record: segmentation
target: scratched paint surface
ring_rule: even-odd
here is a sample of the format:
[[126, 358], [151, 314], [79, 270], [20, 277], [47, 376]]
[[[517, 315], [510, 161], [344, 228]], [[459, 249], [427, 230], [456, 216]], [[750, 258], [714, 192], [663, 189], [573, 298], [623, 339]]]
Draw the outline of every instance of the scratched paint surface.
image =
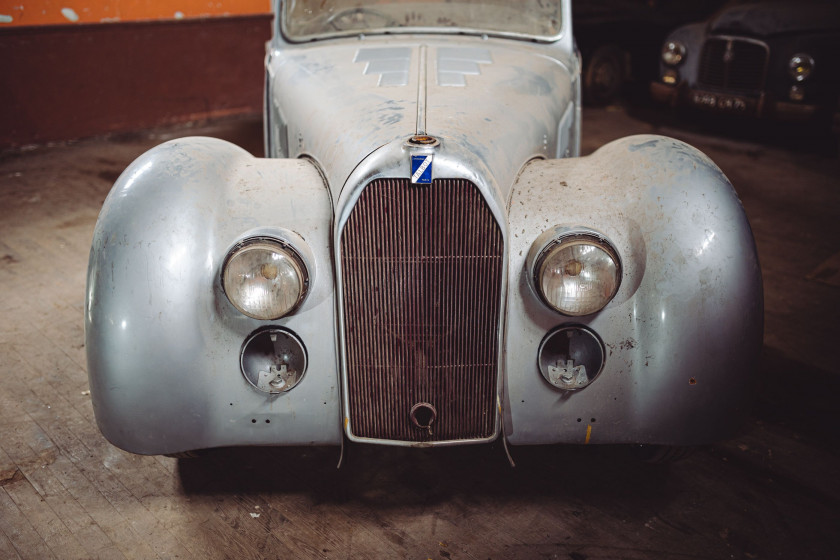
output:
[[172, 20], [207, 17], [224, 17], [241, 15], [268, 14], [271, 10], [270, 0], [105, 0], [101, 1], [83, 0], [0, 0], [0, 27], [103, 23], [150, 20]]

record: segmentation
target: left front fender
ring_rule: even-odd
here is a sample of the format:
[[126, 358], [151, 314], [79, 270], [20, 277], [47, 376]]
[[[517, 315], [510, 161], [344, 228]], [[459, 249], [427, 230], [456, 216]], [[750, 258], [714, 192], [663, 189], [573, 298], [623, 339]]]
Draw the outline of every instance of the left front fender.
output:
[[[315, 166], [306, 160], [259, 160], [233, 144], [210, 138], [186, 138], [165, 143], [140, 156], [120, 177], [105, 202], [96, 226], [90, 255], [86, 308], [86, 339], [91, 396], [97, 421], [104, 436], [120, 448], [140, 454], [159, 454], [230, 445], [338, 444], [341, 440], [337, 356], [335, 346], [335, 307], [330, 238], [333, 210], [325, 183]], [[310, 292], [296, 313], [272, 322], [255, 320], [236, 311], [221, 290], [220, 273], [226, 254], [234, 244], [251, 235], [272, 235], [290, 242], [302, 251], [310, 276]], [[251, 387], [240, 371], [240, 349], [250, 333], [270, 325], [292, 330], [308, 350], [308, 367], [302, 381], [289, 392], [271, 396]]]

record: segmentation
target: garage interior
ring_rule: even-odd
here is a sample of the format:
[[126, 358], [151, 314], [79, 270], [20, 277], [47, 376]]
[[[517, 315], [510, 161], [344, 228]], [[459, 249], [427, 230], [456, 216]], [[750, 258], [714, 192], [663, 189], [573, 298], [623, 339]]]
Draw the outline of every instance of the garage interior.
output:
[[87, 264], [94, 223], [112, 184], [127, 165], [146, 150], [171, 138], [198, 135], [222, 137], [262, 157], [262, 62], [271, 20], [261, 2], [243, 3], [239, 13], [184, 11], [179, 18], [157, 12], [138, 12], [135, 20], [97, 21], [46, 19], [0, 29], [0, 150], [0, 558], [473, 558], [643, 559], [728, 558], [833, 558], [840, 547], [840, 423], [834, 398], [840, 393], [840, 372], [833, 346], [840, 337], [840, 164], [837, 136], [763, 121], [710, 122], [636, 101], [583, 109], [583, 155], [615, 138], [651, 132], [684, 140], [707, 154], [733, 183], [753, 227], [764, 279], [765, 333], [752, 416], [735, 439], [703, 447], [675, 464], [644, 464], [632, 449], [608, 446], [512, 447], [512, 468], [500, 443], [434, 450], [348, 445], [339, 470], [339, 448], [218, 448], [195, 460], [133, 455], [108, 444], [96, 426], [88, 390], [83, 321]]

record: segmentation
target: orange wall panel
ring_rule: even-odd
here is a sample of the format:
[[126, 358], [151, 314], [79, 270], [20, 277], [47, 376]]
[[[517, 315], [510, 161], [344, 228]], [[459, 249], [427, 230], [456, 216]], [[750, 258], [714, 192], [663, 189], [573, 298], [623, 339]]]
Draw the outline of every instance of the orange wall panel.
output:
[[132, 21], [167, 20], [266, 14], [271, 12], [271, 0], [0, 0], [0, 30], [7, 27], [95, 23], [127, 22]]
[[268, 14], [222, 17], [188, 18], [181, 20], [151, 20], [103, 24], [16, 26], [0, 31], [0, 76], [4, 77], [0, 90], [0, 150], [23, 146], [231, 115], [256, 115], [262, 112], [265, 46], [272, 33], [272, 16]]

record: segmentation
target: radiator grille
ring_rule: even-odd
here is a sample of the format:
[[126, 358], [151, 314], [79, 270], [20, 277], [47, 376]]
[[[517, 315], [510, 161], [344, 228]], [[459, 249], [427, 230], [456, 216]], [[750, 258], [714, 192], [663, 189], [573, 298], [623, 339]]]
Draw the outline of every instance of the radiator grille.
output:
[[[465, 180], [436, 180], [430, 185], [413, 185], [407, 180], [385, 180], [372, 181], [364, 190], [340, 235], [347, 380], [351, 432], [359, 437], [415, 442], [489, 438], [494, 432], [503, 247], [502, 233], [477, 187]], [[430, 403], [438, 413], [430, 431], [418, 428], [410, 419], [410, 411], [416, 403]]]
[[766, 46], [756, 42], [733, 39], [712, 38], [705, 42], [701, 55], [698, 79], [700, 85], [738, 93], [751, 94], [758, 94], [762, 91], [764, 84], [768, 53]]

